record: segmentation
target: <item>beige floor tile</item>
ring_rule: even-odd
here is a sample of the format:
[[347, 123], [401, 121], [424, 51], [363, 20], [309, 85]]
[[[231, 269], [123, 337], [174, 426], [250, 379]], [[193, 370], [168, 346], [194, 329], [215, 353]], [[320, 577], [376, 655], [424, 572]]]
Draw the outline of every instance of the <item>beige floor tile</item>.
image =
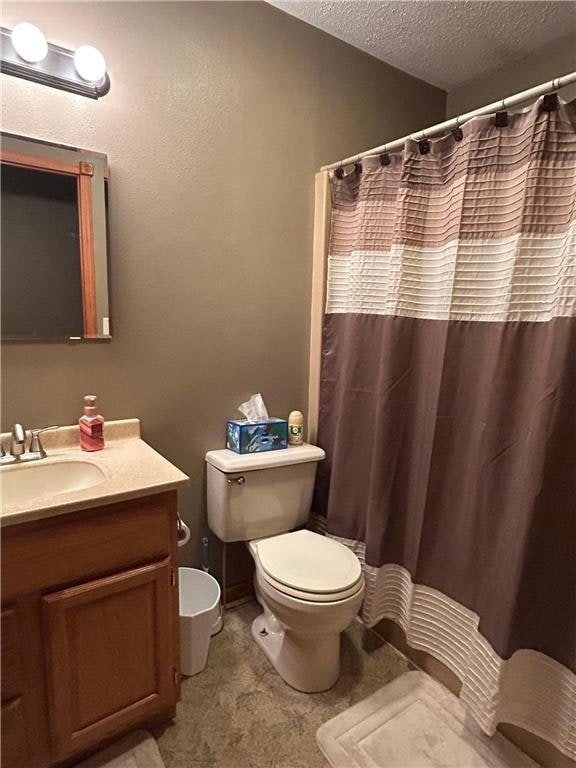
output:
[[336, 686], [328, 692], [317, 694], [304, 694], [290, 688], [278, 675], [251, 637], [250, 626], [260, 608], [255, 602], [226, 612], [224, 630], [212, 639], [208, 663], [203, 673], [183, 681], [181, 698], [176, 721], [161, 733], [157, 732], [159, 748], [167, 768], [326, 768], [327, 764], [315, 742], [316, 731], [320, 725], [355, 703], [368, 696], [412, 666], [404, 657], [370, 631], [355, 622], [344, 635], [342, 646], [342, 674]]

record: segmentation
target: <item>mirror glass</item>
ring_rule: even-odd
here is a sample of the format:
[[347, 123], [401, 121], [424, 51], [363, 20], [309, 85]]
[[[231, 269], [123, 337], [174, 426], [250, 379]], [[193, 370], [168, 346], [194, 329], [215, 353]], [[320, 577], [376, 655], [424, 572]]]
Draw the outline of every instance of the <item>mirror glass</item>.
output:
[[110, 338], [110, 319], [108, 294], [107, 209], [108, 165], [106, 155], [70, 147], [65, 147], [2, 133], [1, 162], [1, 307], [2, 339], [8, 341]]

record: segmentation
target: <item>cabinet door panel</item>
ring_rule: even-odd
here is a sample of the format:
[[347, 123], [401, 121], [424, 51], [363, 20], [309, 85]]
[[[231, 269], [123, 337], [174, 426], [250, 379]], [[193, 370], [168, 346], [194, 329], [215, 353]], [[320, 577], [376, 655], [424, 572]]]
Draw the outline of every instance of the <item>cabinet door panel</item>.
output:
[[1, 675], [0, 679], [1, 697], [2, 702], [8, 701], [22, 693], [23, 684], [22, 677], [22, 668], [20, 650], [18, 639], [18, 618], [16, 608], [10, 607], [1, 611]]
[[11, 604], [2, 607], [1, 618], [2, 661], [1, 668], [2, 709], [1, 714], [1, 748], [2, 768], [38, 768], [47, 762], [48, 747], [47, 716], [41, 624], [40, 599], [38, 595], [21, 596]]
[[177, 695], [173, 663], [173, 623], [172, 608], [174, 601], [170, 562], [167, 558], [161, 561], [47, 595], [42, 598], [49, 682], [49, 706], [54, 759], [62, 758], [97, 741], [174, 703]]
[[27, 731], [26, 721], [22, 699], [19, 698], [1, 706], [2, 756], [2, 768], [27, 768], [30, 764], [29, 742]]

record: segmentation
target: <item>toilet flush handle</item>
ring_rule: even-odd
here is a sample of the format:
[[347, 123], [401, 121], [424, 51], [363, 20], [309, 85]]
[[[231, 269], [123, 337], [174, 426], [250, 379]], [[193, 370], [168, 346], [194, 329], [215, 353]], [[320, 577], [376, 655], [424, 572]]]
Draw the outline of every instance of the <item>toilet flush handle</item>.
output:
[[231, 478], [227, 478], [227, 483], [231, 485], [233, 484], [242, 485], [245, 483], [245, 477], [243, 476], [238, 476], [240, 477]]

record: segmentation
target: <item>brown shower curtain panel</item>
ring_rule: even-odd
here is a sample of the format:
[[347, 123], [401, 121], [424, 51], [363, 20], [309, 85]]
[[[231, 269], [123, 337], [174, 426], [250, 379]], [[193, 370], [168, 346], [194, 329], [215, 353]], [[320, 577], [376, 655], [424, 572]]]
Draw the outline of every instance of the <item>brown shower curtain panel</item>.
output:
[[362, 170], [333, 181], [331, 231], [322, 360], [319, 443], [328, 454], [318, 473], [315, 509], [325, 520], [327, 533], [354, 548], [365, 565], [367, 592], [362, 615], [370, 626], [387, 617], [401, 625], [411, 646], [434, 654], [461, 678], [463, 698], [482, 727], [491, 733], [499, 722], [512, 722], [547, 739], [568, 756], [576, 755], [576, 107], [548, 98], [523, 113], [475, 119], [462, 127], [463, 136], [450, 135], [424, 146], [409, 141], [402, 154], [365, 159]]

